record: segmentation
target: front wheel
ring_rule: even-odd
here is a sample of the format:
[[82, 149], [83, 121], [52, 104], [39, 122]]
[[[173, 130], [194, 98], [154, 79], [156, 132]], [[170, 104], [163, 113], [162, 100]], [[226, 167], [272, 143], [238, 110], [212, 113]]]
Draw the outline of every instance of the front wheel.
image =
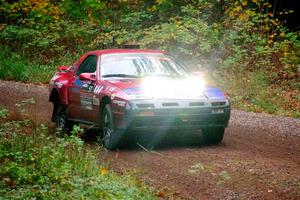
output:
[[55, 123], [56, 127], [56, 131], [60, 134], [69, 134], [72, 130], [74, 123], [68, 120], [67, 111], [67, 107], [63, 105], [59, 102], [55, 102], [54, 105], [53, 116], [53, 120]]
[[105, 148], [109, 150], [113, 150], [116, 149], [121, 140], [121, 133], [115, 128], [113, 118], [111, 106], [108, 103], [104, 108], [103, 112], [102, 113], [102, 119], [101, 117], [103, 135], [102, 142]]
[[225, 128], [223, 127], [219, 127], [215, 128], [206, 128], [202, 130], [203, 138], [205, 143], [208, 144], [219, 144], [222, 140], [224, 136], [224, 134]]

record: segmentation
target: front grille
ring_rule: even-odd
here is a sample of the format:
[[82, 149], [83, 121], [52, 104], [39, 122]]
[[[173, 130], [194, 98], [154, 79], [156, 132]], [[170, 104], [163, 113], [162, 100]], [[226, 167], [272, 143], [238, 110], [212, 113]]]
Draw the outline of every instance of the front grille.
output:
[[148, 108], [154, 108], [154, 104], [144, 103], [142, 104], [137, 104], [137, 107], [140, 108], [145, 108], [143, 109]]
[[161, 109], [155, 110], [156, 115], [164, 116], [187, 115], [195, 115], [207, 113], [211, 113], [211, 109], [209, 108], [203, 108], [199, 109], [191, 108], [189, 109]]
[[166, 107], [177, 106], [180, 104], [176, 103], [162, 103], [162, 106]]
[[193, 102], [189, 103], [189, 106], [203, 106], [206, 104], [203, 102]]
[[[129, 128], [149, 128], [156, 127], [154, 128], [163, 127], [199, 127], [215, 125], [222, 126], [227, 126], [228, 120], [230, 113], [230, 107], [223, 108], [225, 113], [216, 114], [212, 114], [212, 111], [214, 108], [202, 106], [204, 107], [177, 108], [179, 107], [166, 107], [158, 109], [146, 109], [150, 106], [156, 107], [156, 104], [147, 103], [141, 104], [140, 102], [139, 107], [145, 107], [144, 109], [140, 109], [131, 111], [127, 111], [128, 114], [126, 118], [126, 122]], [[197, 106], [203, 103], [199, 101], [195, 102]], [[140, 115], [141, 111], [144, 114]], [[147, 113], [151, 111], [151, 114]], [[166, 102], [169, 103], [174, 103], [172, 102]]]
[[223, 102], [212, 102], [211, 105], [214, 106], [223, 106], [227, 103], [225, 102], [221, 101]]

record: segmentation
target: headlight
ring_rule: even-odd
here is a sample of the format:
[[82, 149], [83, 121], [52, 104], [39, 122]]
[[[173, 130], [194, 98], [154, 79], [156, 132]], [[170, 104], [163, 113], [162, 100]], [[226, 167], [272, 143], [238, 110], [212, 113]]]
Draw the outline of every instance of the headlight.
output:
[[175, 98], [179, 99], [192, 98], [196, 98], [203, 97], [203, 90], [205, 86], [204, 81], [197, 77], [188, 77], [190, 78], [182, 79], [171, 79], [153, 78], [145, 79], [143, 85], [143, 91], [146, 96], [151, 96], [155, 98]]
[[196, 96], [203, 96], [203, 91], [205, 87], [205, 83], [201, 78], [192, 76], [188, 78], [183, 81], [183, 88], [180, 88], [185, 91], [186, 91], [187, 95]]
[[143, 91], [147, 96], [151, 96], [155, 98], [176, 98], [180, 99], [185, 98], [190, 98], [203, 97], [203, 90], [205, 86], [204, 81], [197, 77], [191, 77], [184, 79], [166, 79], [158, 78], [154, 77], [156, 78], [151, 78], [145, 79], [142, 87], [144, 91]]
[[124, 90], [132, 99], [158, 98], [174, 98], [178, 99], [193, 98], [197, 98], [204, 97], [203, 90], [205, 86], [204, 81], [197, 77], [191, 77], [184, 79], [170, 79], [155, 77], [145, 78], [140, 88], [128, 88]]

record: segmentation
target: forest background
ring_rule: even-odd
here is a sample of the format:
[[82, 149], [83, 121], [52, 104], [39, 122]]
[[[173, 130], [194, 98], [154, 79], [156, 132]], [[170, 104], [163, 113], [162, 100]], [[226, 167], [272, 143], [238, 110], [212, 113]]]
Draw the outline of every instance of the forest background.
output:
[[1, 0], [0, 4], [0, 79], [28, 82], [47, 83], [55, 71], [58, 65], [70, 65], [84, 53], [90, 50], [109, 48], [120, 48], [123, 44], [132, 43], [140, 44], [142, 48], [150, 48], [167, 50], [180, 59], [185, 61], [192, 70], [204, 71], [207, 75], [208, 82], [215, 80], [215, 84], [229, 93], [233, 107], [249, 111], [270, 113], [295, 117], [300, 117], [300, 49], [299, 32], [289, 30], [284, 23], [284, 19], [295, 11], [287, 9], [278, 9], [275, 3], [264, 0], [119, 0]]

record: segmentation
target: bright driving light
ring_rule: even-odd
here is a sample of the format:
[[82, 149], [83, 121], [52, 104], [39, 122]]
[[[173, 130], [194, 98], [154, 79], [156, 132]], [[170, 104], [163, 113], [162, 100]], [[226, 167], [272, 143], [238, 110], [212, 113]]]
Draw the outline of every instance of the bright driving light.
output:
[[198, 77], [190, 77], [183, 79], [170, 79], [155, 77], [151, 77], [153, 78], [146, 78], [143, 83], [142, 89], [145, 96], [150, 96], [153, 98], [175, 98], [179, 99], [204, 97], [203, 94], [203, 90], [205, 86], [204, 81]]
[[191, 88], [195, 90], [194, 92], [201, 90], [201, 92], [202, 92], [205, 86], [205, 81], [204, 83], [203, 79], [200, 78], [195, 76], [191, 76], [184, 81], [186, 85], [185, 84], [186, 88]]

